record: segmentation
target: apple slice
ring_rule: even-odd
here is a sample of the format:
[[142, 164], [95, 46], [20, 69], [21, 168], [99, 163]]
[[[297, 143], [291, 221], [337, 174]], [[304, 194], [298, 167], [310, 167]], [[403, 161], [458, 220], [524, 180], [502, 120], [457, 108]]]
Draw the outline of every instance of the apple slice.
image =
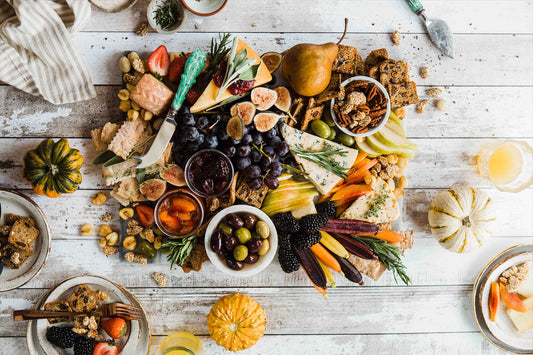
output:
[[402, 148], [414, 150], [418, 150], [418, 145], [410, 142], [407, 139], [403, 138], [394, 131], [385, 126], [378, 132], [374, 134], [375, 138], [379, 140], [382, 143], [388, 146], [395, 148]]
[[377, 138], [373, 136], [366, 137], [366, 141], [371, 148], [381, 154], [386, 154], [384, 155], [392, 154], [396, 154], [404, 157], [410, 159], [414, 158], [415, 155], [413, 151], [403, 148], [396, 148], [390, 147], [380, 142]]
[[510, 308], [518, 312], [526, 312], [530, 309], [529, 308], [517, 295], [508, 291], [506, 286], [502, 284], [500, 284], [500, 293], [502, 301]]

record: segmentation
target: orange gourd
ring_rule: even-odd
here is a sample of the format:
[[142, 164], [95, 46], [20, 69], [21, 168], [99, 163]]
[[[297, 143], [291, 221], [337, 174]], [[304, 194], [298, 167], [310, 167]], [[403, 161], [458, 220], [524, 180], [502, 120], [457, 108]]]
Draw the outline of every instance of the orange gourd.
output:
[[235, 352], [247, 349], [252, 346], [263, 336], [266, 325], [266, 318], [265, 313], [261, 306], [252, 298], [246, 295], [242, 295], [238, 293], [221, 297], [212, 308], [207, 318], [209, 333], [218, 345], [222, 346], [227, 350]]

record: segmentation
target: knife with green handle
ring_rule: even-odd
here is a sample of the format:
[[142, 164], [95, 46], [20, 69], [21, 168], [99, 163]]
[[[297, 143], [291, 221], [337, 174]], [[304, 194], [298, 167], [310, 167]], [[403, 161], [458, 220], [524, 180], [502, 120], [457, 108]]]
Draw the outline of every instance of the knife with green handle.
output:
[[146, 154], [139, 157], [134, 157], [140, 162], [134, 167], [138, 169], [147, 167], [157, 162], [160, 158], [169, 143], [176, 128], [177, 124], [175, 117], [182, 105], [188, 92], [196, 81], [196, 79], [203, 69], [206, 61], [206, 57], [205, 53], [199, 50], [195, 50], [187, 60], [185, 65], [184, 72], [181, 77], [180, 84], [171, 104], [170, 108], [163, 123], [160, 128], [150, 148]]
[[447, 24], [447, 23], [439, 19], [429, 19], [425, 13], [425, 10], [422, 4], [419, 0], [406, 0], [410, 7], [419, 17], [424, 23], [432, 42], [446, 55], [453, 59], [454, 57], [454, 48], [453, 33]]

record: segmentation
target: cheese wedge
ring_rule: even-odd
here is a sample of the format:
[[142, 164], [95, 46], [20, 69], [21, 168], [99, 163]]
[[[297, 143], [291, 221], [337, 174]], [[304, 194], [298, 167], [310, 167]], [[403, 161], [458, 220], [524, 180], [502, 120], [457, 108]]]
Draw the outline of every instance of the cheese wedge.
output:
[[[348, 153], [344, 156], [340, 156], [334, 157], [341, 167], [348, 169], [352, 167], [358, 154], [357, 150], [343, 146], [333, 142], [304, 132], [293, 128], [284, 123], [281, 128], [281, 133], [284, 139], [288, 144], [290, 148], [312, 149], [318, 151], [322, 150], [326, 144], [336, 148], [340, 148]], [[303, 168], [308, 175], [308, 179], [313, 183], [318, 191], [322, 194], [328, 193], [342, 178], [325, 169], [317, 164], [306, 159], [299, 157], [297, 154], [293, 153], [295, 159]]]
[[[227, 89], [217, 100], [216, 97], [219, 91], [219, 87], [216, 86], [212, 79], [206, 88], [190, 110], [191, 113], [195, 113], [203, 111], [233, 96]], [[243, 49], [247, 49], [247, 59], [255, 58], [257, 59], [255, 64], [261, 63], [255, 80], [254, 87], [260, 86], [272, 80], [272, 77], [267, 67], [261, 60], [257, 53], [242, 41], [238, 39], [237, 54]]]
[[505, 311], [514, 324], [518, 331], [524, 333], [529, 329], [533, 327], [533, 296], [522, 301], [530, 308], [527, 312], [518, 312], [509, 308]]

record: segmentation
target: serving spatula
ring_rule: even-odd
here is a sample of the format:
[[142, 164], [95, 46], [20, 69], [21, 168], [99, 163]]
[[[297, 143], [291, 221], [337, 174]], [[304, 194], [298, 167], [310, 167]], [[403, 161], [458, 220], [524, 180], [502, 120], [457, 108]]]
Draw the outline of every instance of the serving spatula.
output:
[[437, 48], [438, 48], [446, 55], [453, 59], [454, 57], [454, 46], [453, 33], [447, 24], [447, 23], [439, 19], [432, 19], [428, 18], [422, 4], [419, 0], [406, 0], [410, 7], [424, 23], [429, 34], [430, 38]]
[[187, 60], [185, 66], [184, 72], [181, 77], [180, 83], [177, 91], [174, 97], [167, 115], [147, 153], [144, 156], [134, 157], [139, 163], [134, 168], [138, 169], [150, 166], [157, 162], [163, 153], [171, 139], [177, 125], [175, 117], [182, 105], [186, 95], [192, 86], [196, 81], [196, 79], [203, 69], [206, 61], [206, 57], [205, 53], [199, 50], [195, 50]]

